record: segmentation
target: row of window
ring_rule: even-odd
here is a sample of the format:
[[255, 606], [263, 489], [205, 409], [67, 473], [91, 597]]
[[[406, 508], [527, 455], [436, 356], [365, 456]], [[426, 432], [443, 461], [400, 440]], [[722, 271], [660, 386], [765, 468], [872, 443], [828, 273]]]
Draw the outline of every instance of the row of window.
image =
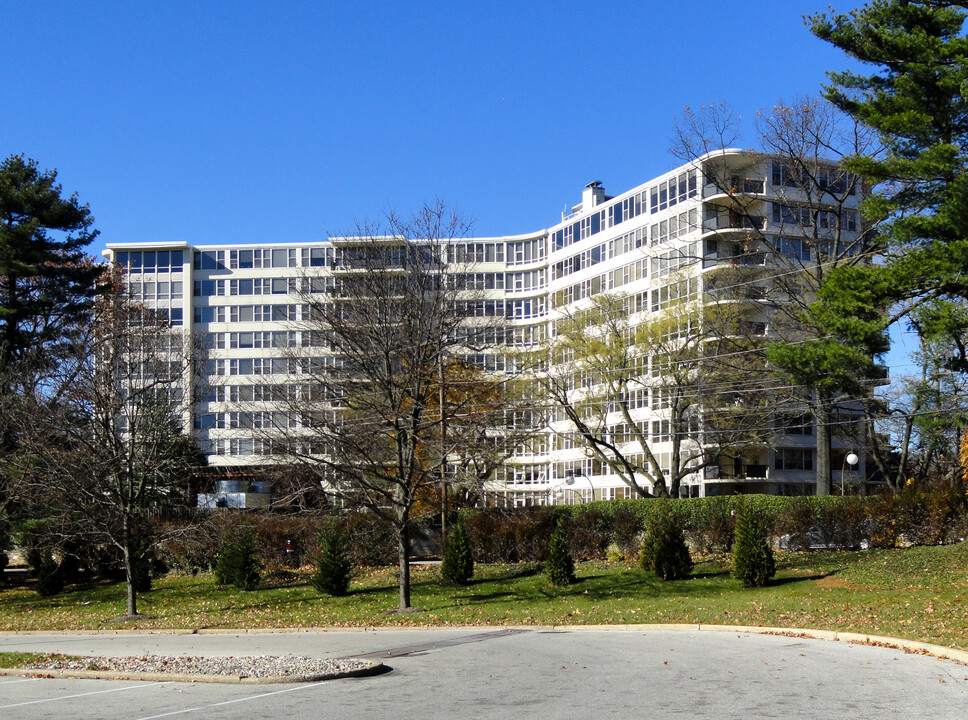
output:
[[586, 249], [566, 259], [559, 261], [551, 266], [552, 280], [559, 279], [586, 268], [591, 267], [605, 260], [607, 245], [604, 243]]
[[545, 269], [537, 269], [519, 272], [508, 273], [506, 277], [506, 289], [510, 292], [529, 292], [544, 289], [547, 283], [547, 274]]
[[551, 300], [552, 307], [560, 308], [588, 297], [597, 295], [607, 290], [607, 274], [592, 277], [570, 286], [561, 289], [553, 293]]
[[832, 210], [824, 210], [803, 206], [790, 205], [781, 203], [772, 203], [772, 219], [774, 223], [784, 225], [796, 225], [802, 227], [816, 227], [823, 230], [845, 230], [849, 232], [857, 231], [857, 213], [852, 210], [843, 210], [839, 213]]
[[147, 282], [131, 281], [126, 283], [131, 299], [150, 302], [155, 301], [181, 300], [183, 296], [183, 281], [157, 281]]
[[650, 213], [653, 214], [674, 206], [679, 203], [696, 196], [698, 192], [697, 181], [697, 170], [691, 170], [652, 187], [650, 191]]
[[167, 272], [180, 273], [183, 269], [183, 251], [179, 250], [172, 251], [119, 251], [114, 254], [114, 262], [123, 267], [129, 273], [156, 272], [163, 273]]
[[321, 356], [295, 357], [233, 358], [221, 358], [206, 361], [206, 372], [210, 376], [265, 375], [312, 375], [325, 374], [337, 366], [339, 361], [336, 357], [329, 355]]
[[[217, 306], [195, 307], [193, 319], [195, 324], [234, 322], [278, 322], [295, 321], [299, 319], [299, 306], [286, 304], [267, 305]], [[303, 315], [308, 317], [308, 306], [303, 306]]]
[[[216, 332], [205, 334], [206, 347], [220, 349], [288, 348], [299, 346], [299, 339], [295, 331], [253, 331], [251, 332], [234, 332], [230, 333]], [[309, 338], [304, 338], [303, 346], [314, 346], [306, 342]], [[309, 336], [304, 331], [303, 336]]]
[[699, 229], [698, 210], [694, 208], [687, 211], [671, 216], [667, 219], [651, 225], [650, 232], [650, 242], [653, 246], [685, 235]]
[[806, 168], [794, 166], [774, 159], [771, 170], [771, 181], [774, 186], [797, 188], [809, 192], [819, 190], [827, 192], [837, 196], [855, 196], [858, 177], [835, 167]]
[[317, 247], [315, 248], [267, 248], [261, 249], [198, 251], [194, 252], [193, 267], [197, 270], [221, 270], [304, 267], [332, 267], [335, 250], [331, 247]]
[[339, 390], [333, 386], [317, 382], [311, 383], [269, 383], [247, 384], [219, 384], [207, 385], [200, 391], [198, 400], [202, 403], [223, 403], [264, 402], [285, 403], [295, 401], [305, 402], [312, 401], [328, 402], [339, 398]]
[[457, 310], [464, 317], [505, 317], [511, 319], [532, 319], [542, 317], [548, 313], [544, 297], [536, 297], [517, 300], [463, 300], [457, 302]]
[[532, 263], [544, 260], [546, 257], [546, 244], [544, 238], [537, 238], [532, 240], [511, 242], [507, 244], [507, 265], [512, 266]]
[[227, 296], [291, 295], [307, 293], [333, 293], [336, 288], [336, 278], [329, 276], [319, 276], [310, 278], [301, 278], [291, 277], [285, 278], [219, 279], [195, 280], [193, 284], [193, 296], [198, 297]]
[[677, 272], [683, 268], [696, 263], [700, 261], [698, 242], [692, 242], [651, 258], [651, 272], [654, 279], [661, 278]]
[[496, 243], [473, 242], [469, 243], [457, 243], [449, 244], [447, 248], [447, 259], [448, 263], [466, 264], [504, 262], [504, 243]]
[[616, 269], [608, 273], [609, 283], [609, 289], [614, 289], [647, 277], [648, 273], [649, 258], [644, 258]]
[[698, 195], [697, 170], [691, 170], [656, 185], [649, 190], [633, 194], [602, 209], [589, 214], [552, 233], [550, 238], [553, 251], [559, 251], [571, 245], [645, 213], [647, 196], [650, 215], [667, 209]]

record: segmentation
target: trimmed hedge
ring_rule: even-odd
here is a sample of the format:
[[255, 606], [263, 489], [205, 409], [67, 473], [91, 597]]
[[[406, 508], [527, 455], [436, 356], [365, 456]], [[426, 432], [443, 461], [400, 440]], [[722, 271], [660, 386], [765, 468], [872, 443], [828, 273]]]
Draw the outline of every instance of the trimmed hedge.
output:
[[[963, 489], [910, 490], [897, 495], [805, 497], [746, 495], [668, 500], [669, 508], [683, 530], [692, 553], [728, 554], [733, 546], [738, 503], [743, 503], [760, 517], [771, 543], [799, 550], [819, 546], [854, 548], [863, 546], [888, 547], [905, 544], [930, 545], [953, 542], [968, 535], [968, 496]], [[558, 518], [564, 516], [568, 543], [575, 561], [605, 559], [610, 546], [630, 561], [639, 554], [645, 529], [653, 521], [659, 504], [651, 499], [589, 502], [581, 505], [506, 509], [473, 507], [452, 515], [451, 521], [461, 520], [467, 533], [475, 563], [543, 562]], [[196, 524], [176, 534], [156, 550], [155, 557], [170, 568], [188, 572], [213, 568], [221, 539], [245, 521], [255, 526], [256, 548], [268, 567], [313, 565], [319, 553], [318, 531], [331, 515], [222, 511], [192, 517]], [[337, 516], [347, 535], [350, 563], [355, 567], [393, 565], [398, 557], [393, 528], [370, 512], [351, 512]], [[436, 518], [420, 520], [432, 524]]]

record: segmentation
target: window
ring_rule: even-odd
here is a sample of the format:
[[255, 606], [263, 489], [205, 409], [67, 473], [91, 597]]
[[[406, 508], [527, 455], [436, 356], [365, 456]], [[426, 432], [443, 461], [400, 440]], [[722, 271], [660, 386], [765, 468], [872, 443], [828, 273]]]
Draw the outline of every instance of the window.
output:
[[776, 451], [775, 462], [775, 468], [779, 470], [813, 470], [813, 450], [805, 448], [783, 448]]
[[201, 252], [197, 251], [194, 257], [194, 268], [204, 270], [225, 270], [225, 251], [205, 251]]

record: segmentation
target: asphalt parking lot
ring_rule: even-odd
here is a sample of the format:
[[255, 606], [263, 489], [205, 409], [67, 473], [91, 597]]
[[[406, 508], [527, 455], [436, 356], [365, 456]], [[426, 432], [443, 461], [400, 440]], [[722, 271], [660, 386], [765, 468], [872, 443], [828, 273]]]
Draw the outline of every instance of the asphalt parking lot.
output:
[[619, 718], [736, 718], [929, 717], [940, 720], [968, 717], [968, 665], [892, 649], [824, 640], [733, 632], [704, 632], [684, 630], [515, 630], [459, 628], [455, 629], [216, 634], [0, 635], [0, 650], [26, 650], [115, 655], [162, 654], [206, 655], [283, 654], [328, 657], [366, 656], [382, 659], [389, 671], [373, 677], [287, 685], [244, 685], [0, 677], [0, 718], [7, 720], [50, 718], [152, 720], [156, 718], [332, 718], [362, 720], [373, 718]]

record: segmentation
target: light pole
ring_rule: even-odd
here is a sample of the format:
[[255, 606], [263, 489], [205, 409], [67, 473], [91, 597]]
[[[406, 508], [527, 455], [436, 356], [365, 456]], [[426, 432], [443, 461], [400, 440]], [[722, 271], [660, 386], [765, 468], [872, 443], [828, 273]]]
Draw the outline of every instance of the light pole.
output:
[[845, 480], [846, 466], [851, 465], [851, 472], [853, 472], [853, 468], [859, 463], [859, 456], [852, 451], [846, 455], [842, 464], [841, 481], [841, 495], [844, 496]]
[[[573, 469], [565, 470], [565, 485], [572, 486], [575, 482], [575, 477], [579, 476], [584, 478], [589, 483], [591, 491], [591, 500], [594, 500], [594, 486], [590, 478], [585, 475]], [[579, 492], [579, 497], [583, 503], [586, 501], [582, 498]]]

